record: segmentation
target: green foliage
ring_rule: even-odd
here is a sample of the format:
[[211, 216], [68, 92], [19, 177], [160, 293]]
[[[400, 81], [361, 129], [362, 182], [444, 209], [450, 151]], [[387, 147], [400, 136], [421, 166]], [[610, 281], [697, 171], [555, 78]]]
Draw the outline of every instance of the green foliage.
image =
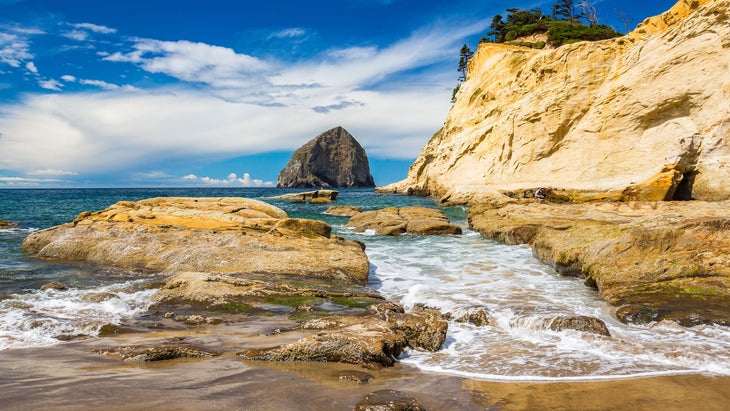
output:
[[457, 70], [461, 73], [459, 80], [464, 82], [466, 79], [468, 64], [474, 54], [466, 44], [464, 44], [460, 51], [460, 57], [458, 66]]
[[456, 96], [459, 90], [460, 90], [461, 82], [459, 82], [454, 89], [453, 88], [451, 102], [454, 103], [456, 102]]
[[[493, 37], [494, 41], [500, 43], [507, 43], [535, 48], [542, 48], [546, 46], [544, 42], [533, 43], [514, 41], [537, 33], [547, 33], [549, 45], [555, 47], [580, 41], [594, 41], [617, 37], [622, 35], [608, 26], [597, 24], [597, 18], [595, 10], [587, 0], [579, 3], [567, 0], [559, 0], [553, 7], [553, 17], [544, 15], [540, 9], [523, 10], [516, 8], [507, 9], [508, 14], [506, 22], [501, 15], [494, 16], [488, 35]], [[581, 22], [578, 18], [585, 18], [591, 25], [589, 26]], [[578, 6], [585, 11], [581, 14], [575, 14]]]
[[565, 44], [570, 44], [581, 41], [594, 41], [607, 39], [622, 36], [610, 27], [603, 25], [599, 25], [591, 27], [585, 25], [581, 23], [573, 23], [561, 21], [555, 21], [551, 23], [550, 29], [548, 32], [548, 43], [555, 47]]
[[548, 27], [546, 24], [550, 17], [544, 15], [541, 10], [537, 8], [530, 10], [523, 10], [512, 8], [507, 10], [509, 14], [505, 23], [501, 15], [496, 15], [493, 19], [488, 35], [494, 36], [495, 42], [501, 43], [513, 40], [520, 37], [547, 31]]
[[563, 20], [571, 22], [577, 22], [579, 17], [582, 17], [576, 13], [576, 5], [574, 0], [559, 0], [553, 5], [552, 10], [553, 18], [557, 20]]

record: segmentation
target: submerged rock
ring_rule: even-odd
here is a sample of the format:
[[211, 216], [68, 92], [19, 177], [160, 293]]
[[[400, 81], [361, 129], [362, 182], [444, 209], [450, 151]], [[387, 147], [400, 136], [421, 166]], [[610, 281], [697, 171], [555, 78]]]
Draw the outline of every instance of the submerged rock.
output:
[[53, 282], [45, 284], [40, 287], [40, 290], [51, 290], [64, 291], [68, 289], [68, 288], [65, 283], [64, 283], [60, 281], [53, 281]]
[[585, 316], [573, 316], [569, 317], [557, 317], [550, 322], [549, 328], [554, 331], [560, 331], [568, 329], [600, 335], [606, 336], [610, 336], [610, 333], [605, 323], [598, 318]]
[[355, 411], [425, 411], [425, 409], [418, 400], [403, 392], [394, 390], [380, 390], [368, 394], [354, 407]]
[[468, 323], [478, 327], [487, 326], [492, 324], [493, 320], [485, 309], [472, 309], [458, 317], [455, 321], [459, 323]]
[[277, 187], [293, 188], [306, 187], [374, 187], [374, 183], [365, 151], [349, 132], [341, 127], [336, 127], [317, 136], [295, 151], [287, 165], [279, 174]]
[[369, 229], [374, 230], [377, 234], [398, 236], [402, 234], [427, 235], [461, 234], [463, 230], [459, 226], [452, 224], [441, 210], [416, 206], [399, 208], [390, 207], [379, 210], [361, 212], [351, 217], [346, 226], [354, 228], [354, 232], [362, 232]]
[[154, 345], [133, 345], [116, 347], [112, 348], [95, 350], [98, 354], [108, 357], [115, 357], [119, 358], [126, 363], [137, 363], [154, 362], [184, 358], [209, 358], [220, 355], [219, 352], [211, 350], [178, 339], [174, 339], [170, 341]]
[[588, 285], [597, 287], [601, 298], [618, 307], [616, 314], [621, 321], [641, 322], [672, 320], [688, 326], [703, 323], [730, 324], [730, 202], [648, 202], [557, 204], [535, 202], [479, 205], [471, 208], [469, 215], [470, 226], [485, 237], [511, 244], [530, 244], [540, 259], [551, 264], [562, 274], [582, 277]]
[[341, 381], [345, 381], [352, 382], [358, 384], [366, 384], [375, 377], [373, 375], [362, 371], [350, 370], [345, 371], [341, 371], [336, 374], [337, 378]]

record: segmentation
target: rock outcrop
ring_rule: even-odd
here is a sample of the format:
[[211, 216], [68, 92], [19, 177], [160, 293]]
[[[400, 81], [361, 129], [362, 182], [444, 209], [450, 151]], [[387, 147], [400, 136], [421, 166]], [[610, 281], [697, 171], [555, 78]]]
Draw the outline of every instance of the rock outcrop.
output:
[[497, 191], [515, 197], [530, 195], [539, 187], [551, 188], [557, 199], [572, 201], [601, 199], [650, 201], [693, 198], [710, 201], [730, 199], [730, 123], [730, 3], [723, 0], [681, 0], [665, 14], [647, 19], [625, 37], [595, 42], [581, 42], [546, 51], [484, 42], [470, 62], [467, 75], [443, 128], [434, 135], [410, 169], [407, 179], [379, 190], [440, 197], [444, 203], [476, 204]]
[[403, 306], [390, 302], [369, 306], [368, 314], [356, 316], [334, 316], [309, 320], [301, 324], [299, 328], [305, 330], [317, 330], [317, 333], [289, 344], [268, 349], [259, 349], [249, 350], [239, 353], [242, 357], [254, 360], [287, 361], [341, 362], [355, 364], [368, 368], [377, 368], [394, 365], [397, 357], [405, 347], [428, 351], [438, 351], [445, 341], [448, 325], [439, 315], [429, 312], [404, 313]]
[[348, 206], [345, 205], [341, 206], [333, 206], [328, 208], [324, 213], [325, 214], [338, 216], [351, 217], [361, 212], [362, 212], [362, 208], [355, 206]]
[[336, 127], [317, 136], [295, 151], [287, 165], [279, 174], [277, 187], [291, 188], [310, 187], [374, 187], [374, 181], [370, 172], [368, 159], [364, 150], [351, 134], [341, 127]]
[[32, 233], [24, 240], [22, 247], [24, 251], [41, 258], [75, 261], [86, 261], [98, 264], [166, 272], [245, 273], [295, 275], [342, 280], [353, 284], [366, 285], [369, 267], [368, 259], [359, 243], [330, 235], [331, 227], [320, 221], [288, 218], [283, 210], [260, 201], [241, 198], [155, 198], [136, 202], [119, 202], [102, 211], [81, 213], [73, 222]]
[[362, 232], [366, 230], [374, 230], [376, 234], [397, 236], [402, 234], [427, 235], [462, 234], [462, 229], [457, 225], [451, 224], [445, 214], [440, 210], [416, 206], [399, 208], [391, 207], [377, 210], [362, 212], [351, 217], [346, 226], [353, 228], [355, 232]]
[[540, 259], [553, 265], [561, 274], [585, 278], [586, 284], [597, 287], [601, 297], [617, 307], [616, 316], [624, 322], [646, 322], [670, 319], [685, 325], [704, 323], [730, 324], [730, 202], [606, 202], [559, 204], [523, 201], [504, 204], [485, 204], [472, 207], [469, 213], [470, 226], [484, 236], [509, 244], [530, 244]]
[[291, 193], [275, 196], [267, 197], [268, 199], [287, 200], [294, 202], [299, 202], [303, 203], [309, 201], [319, 198], [326, 199], [331, 201], [335, 200], [339, 193], [338, 191], [332, 190], [315, 190], [313, 191], [307, 191], [303, 192]]

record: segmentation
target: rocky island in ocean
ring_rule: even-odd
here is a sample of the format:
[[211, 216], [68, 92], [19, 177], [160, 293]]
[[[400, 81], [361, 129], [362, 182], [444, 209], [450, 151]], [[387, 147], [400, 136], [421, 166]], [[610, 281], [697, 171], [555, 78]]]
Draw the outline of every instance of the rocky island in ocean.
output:
[[347, 130], [341, 127], [336, 127], [317, 136], [295, 151], [285, 168], [281, 170], [278, 179], [277, 187], [294, 188], [314, 188], [329, 187], [333, 188], [348, 187], [374, 187], [374, 181], [370, 171], [368, 159], [364, 149]]

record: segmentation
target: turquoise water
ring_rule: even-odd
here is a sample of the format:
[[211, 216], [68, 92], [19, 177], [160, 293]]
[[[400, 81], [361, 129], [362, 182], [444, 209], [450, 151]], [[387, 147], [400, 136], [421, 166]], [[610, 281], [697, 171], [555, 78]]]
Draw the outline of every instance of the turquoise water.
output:
[[[263, 189], [116, 189], [0, 190], [0, 219], [16, 222], [19, 227], [0, 231], [0, 349], [53, 345], [77, 334], [96, 335], [101, 324], [119, 323], [145, 314], [155, 290], [144, 286], [161, 278], [155, 274], [132, 273], [82, 264], [64, 264], [37, 260], [23, 255], [19, 245], [29, 232], [73, 220], [82, 211], [100, 210], [120, 200], [134, 200], [162, 196], [220, 197], [237, 196], [261, 199], [282, 208], [292, 217], [320, 219], [331, 224], [335, 234], [365, 242], [371, 265], [369, 285], [409, 308], [416, 304], [426, 304], [456, 317], [472, 309], [487, 310], [494, 323], [481, 327], [451, 322], [445, 347], [437, 353], [407, 352], [400, 360], [428, 371], [488, 379], [517, 380], [555, 380], [625, 378], [634, 376], [694, 372], [730, 375], [730, 328], [715, 326], [684, 328], [668, 321], [639, 327], [622, 324], [613, 317], [611, 308], [579, 280], [559, 276], [552, 268], [536, 260], [527, 246], [507, 246], [484, 239], [466, 227], [466, 210], [459, 207], [443, 209], [452, 221], [463, 226], [464, 235], [424, 237], [412, 236], [386, 237], [354, 232], [345, 227], [348, 218], [325, 215], [326, 205], [295, 204], [266, 197], [298, 190]], [[367, 189], [341, 190], [336, 203], [369, 209], [413, 205], [436, 207], [432, 199], [379, 194]], [[611, 338], [567, 330], [559, 332], [548, 329], [549, 319], [559, 315], [590, 315], [606, 322]], [[70, 286], [68, 291], [39, 291], [39, 286], [58, 279]], [[116, 296], [97, 303], [89, 296], [102, 293]]]

